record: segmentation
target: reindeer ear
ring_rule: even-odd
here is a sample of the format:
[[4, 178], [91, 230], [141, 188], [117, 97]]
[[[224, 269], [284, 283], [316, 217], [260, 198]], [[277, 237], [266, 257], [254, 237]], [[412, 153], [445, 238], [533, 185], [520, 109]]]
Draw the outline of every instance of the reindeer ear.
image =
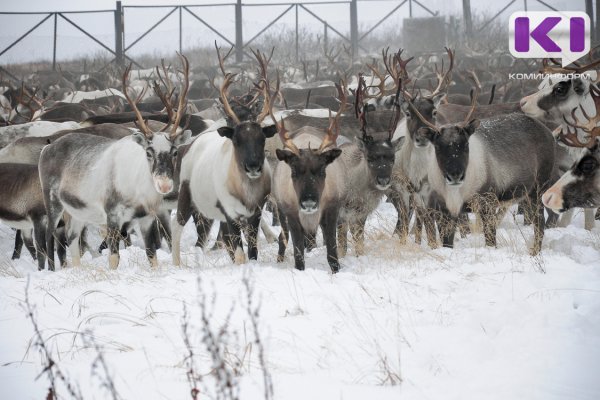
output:
[[297, 155], [292, 152], [288, 150], [282, 149], [276, 149], [276, 155], [278, 160], [285, 162], [288, 164], [298, 157], [297, 156]]
[[434, 108], [437, 108], [446, 98], [447, 94], [445, 93], [440, 93], [436, 95], [435, 95], [432, 100], [433, 102]]
[[144, 134], [138, 131], [135, 131], [131, 136], [134, 141], [135, 142], [141, 146], [145, 148], [148, 144], [148, 141]]
[[326, 165], [330, 164], [331, 163], [342, 154], [342, 150], [338, 148], [335, 148], [321, 153], [320, 157], [324, 160]]
[[436, 131], [428, 127], [421, 127], [417, 130], [416, 135], [418, 136], [426, 139], [433, 143], [435, 139], [438, 135], [439, 133]]
[[275, 125], [270, 125], [262, 128], [262, 131], [265, 136], [265, 137], [269, 138], [274, 136], [278, 131], [277, 126]]
[[406, 136], [402, 136], [392, 142], [393, 149], [396, 150], [403, 146], [404, 143], [406, 139]]
[[478, 119], [473, 119], [467, 123], [464, 128], [464, 129], [468, 136], [471, 136], [475, 131], [478, 126], [479, 128], [480, 122], [480, 120]]
[[185, 130], [185, 131], [176, 137], [173, 143], [173, 145], [178, 146], [182, 145], [188, 142], [190, 139], [192, 135], [192, 131], [190, 130]]
[[224, 126], [217, 129], [217, 130], [220, 136], [229, 138], [230, 139], [231, 139], [234, 133], [234, 129], [227, 126]]

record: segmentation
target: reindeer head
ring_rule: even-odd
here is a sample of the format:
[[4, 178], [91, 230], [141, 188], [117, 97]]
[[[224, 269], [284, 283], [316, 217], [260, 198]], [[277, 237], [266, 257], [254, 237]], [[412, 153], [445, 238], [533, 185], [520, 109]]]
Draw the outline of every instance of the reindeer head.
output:
[[[340, 107], [335, 117], [329, 116], [330, 123], [322, 142], [318, 149], [299, 149], [290, 137], [282, 119], [278, 126], [279, 134], [285, 149], [276, 149], [276, 155], [279, 160], [284, 162], [290, 167], [293, 186], [297, 195], [299, 210], [305, 214], [313, 214], [319, 210], [321, 198], [325, 187], [327, 167], [341, 155], [342, 151], [335, 146], [339, 132], [339, 119], [346, 107], [346, 87], [344, 81], [336, 85], [340, 102]], [[271, 112], [271, 117], [276, 122], [275, 118]]]
[[[229, 125], [217, 129], [220, 136], [230, 139], [233, 144], [236, 163], [241, 172], [246, 174], [249, 179], [258, 179], [262, 174], [263, 167], [265, 163], [265, 154], [264, 150], [266, 139], [276, 135], [277, 129], [275, 125], [261, 127], [261, 123], [271, 111], [273, 105], [274, 97], [279, 93], [279, 78], [278, 76], [275, 91], [271, 93], [269, 80], [267, 74], [267, 68], [273, 54], [267, 57], [259, 51], [253, 52], [258, 62], [260, 81], [254, 87], [255, 95], [249, 94], [240, 98], [233, 99], [233, 107], [228, 98], [228, 88], [234, 82], [235, 74], [225, 73], [224, 61], [231, 52], [222, 57], [217, 46], [217, 53], [221, 70], [225, 77], [220, 89], [220, 100]], [[256, 111], [259, 99], [262, 93], [262, 109], [258, 115]], [[245, 116], [240, 118], [240, 114]]]
[[[178, 102], [175, 106], [172, 99], [174, 92], [168, 84], [166, 95], [157, 82], [153, 83], [156, 95], [161, 98], [168, 114], [170, 123], [160, 132], [153, 132], [148, 126], [137, 106], [136, 101], [132, 100], [127, 90], [127, 83], [131, 67], [126, 68], [122, 78], [123, 92], [136, 115], [137, 119], [136, 125], [140, 131], [132, 135], [134, 141], [144, 148], [148, 164], [156, 191], [162, 195], [166, 195], [174, 190], [175, 183], [175, 168], [178, 146], [186, 142], [191, 137], [191, 131], [182, 132], [178, 128], [186, 108], [189, 85], [189, 62], [185, 56], [178, 54], [182, 62], [183, 81], [178, 98]], [[165, 83], [157, 66], [158, 77]]]
[[[529, 116], [558, 124], [562, 124], [564, 115], [569, 115], [572, 109], [577, 107], [584, 102], [590, 91], [590, 87], [595, 85], [598, 81], [598, 75], [597, 71], [592, 71], [600, 65], [600, 60], [594, 62], [590, 58], [590, 63], [586, 65], [578, 65], [574, 67], [559, 67], [558, 61], [544, 59], [541, 72], [549, 74], [541, 83], [537, 92], [522, 98], [520, 101], [520, 106], [522, 111]], [[583, 74], [588, 71], [590, 71], [591, 80], [585, 76], [579, 76], [569, 77], [569, 75], [578, 74]], [[550, 62], [555, 65], [549, 65]]]
[[468, 165], [469, 155], [469, 139], [479, 125], [481, 121], [472, 118], [477, 102], [479, 90], [476, 85], [472, 101], [470, 110], [462, 123], [454, 124], [448, 124], [438, 127], [434, 124], [428, 121], [409, 100], [409, 104], [415, 114], [425, 126], [418, 129], [417, 134], [422, 140], [426, 140], [432, 143], [434, 147], [437, 163], [446, 181], [447, 185], [452, 186], [459, 186], [463, 183]]

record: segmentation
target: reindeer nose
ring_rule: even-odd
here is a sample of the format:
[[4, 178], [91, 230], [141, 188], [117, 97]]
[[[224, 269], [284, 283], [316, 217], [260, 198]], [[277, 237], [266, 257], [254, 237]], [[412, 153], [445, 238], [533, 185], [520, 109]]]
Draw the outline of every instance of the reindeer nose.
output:
[[561, 195], [554, 190], [550, 189], [543, 194], [542, 199], [543, 204], [548, 208], [557, 211], [563, 209], [563, 200]]
[[246, 163], [244, 166], [246, 173], [251, 179], [258, 178], [261, 174], [263, 165], [262, 164], [258, 164]]
[[462, 184], [464, 180], [464, 173], [459, 173], [453, 174], [447, 173], [445, 177], [446, 179], [446, 183], [451, 186], [458, 185]]
[[157, 177], [155, 180], [155, 186], [158, 192], [162, 194], [166, 194], [170, 193], [173, 189], [173, 180], [167, 177]]
[[526, 104], [528, 100], [528, 99], [529, 98], [525, 97], [520, 100], [520, 108], [522, 109]]
[[306, 213], [312, 213], [316, 211], [317, 209], [317, 202], [311, 199], [307, 200], [305, 200], [301, 202], [301, 210]]
[[386, 189], [390, 185], [391, 179], [390, 177], [377, 177], [376, 182], [377, 182], [377, 186], [382, 189]]

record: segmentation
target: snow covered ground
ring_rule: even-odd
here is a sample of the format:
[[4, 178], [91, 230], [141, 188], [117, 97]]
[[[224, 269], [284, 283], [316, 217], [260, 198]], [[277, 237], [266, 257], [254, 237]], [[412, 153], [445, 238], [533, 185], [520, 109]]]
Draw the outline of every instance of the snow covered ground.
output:
[[[351, 247], [339, 275], [331, 276], [322, 245], [307, 256], [306, 271], [294, 271], [290, 248], [285, 263], [276, 264], [277, 244], [259, 243], [259, 261], [234, 267], [223, 250], [203, 252], [192, 247], [195, 240], [191, 226], [186, 227], [183, 249], [188, 249], [187, 268], [172, 268], [168, 252], [159, 252], [160, 269], [150, 270], [142, 249], [122, 250], [119, 270], [108, 271], [106, 255], [94, 259], [86, 253], [83, 268], [37, 272], [35, 264], [24, 250], [22, 260], [11, 262], [13, 232], [2, 226], [0, 233], [0, 399], [43, 399], [48, 389], [48, 378], [42, 373], [43, 359], [32, 343], [35, 334], [24, 310], [25, 289], [29, 278], [29, 297], [43, 337], [61, 371], [80, 388], [86, 400], [110, 398], [97, 357], [99, 348], [121, 399], [191, 399], [186, 373], [189, 365], [182, 332], [185, 305], [197, 374], [209, 374], [212, 365], [202, 341], [199, 294], [205, 294], [214, 331], [222, 324], [231, 309], [225, 363], [237, 369], [241, 399], [264, 399], [263, 376], [248, 312], [243, 277], [248, 277], [254, 289], [254, 303], [260, 303], [259, 330], [276, 399], [600, 399], [600, 228], [585, 232], [581, 213], [570, 228], [547, 230], [541, 257], [529, 257], [527, 248], [532, 238], [532, 228], [522, 226], [522, 218], [508, 215], [501, 224], [497, 250], [484, 247], [481, 233], [457, 240], [455, 249], [431, 249], [413, 244], [402, 246], [391, 235], [396, 213], [389, 204], [383, 204], [370, 219], [366, 256], [356, 258]], [[205, 375], [198, 399], [211, 399], [215, 383]]]

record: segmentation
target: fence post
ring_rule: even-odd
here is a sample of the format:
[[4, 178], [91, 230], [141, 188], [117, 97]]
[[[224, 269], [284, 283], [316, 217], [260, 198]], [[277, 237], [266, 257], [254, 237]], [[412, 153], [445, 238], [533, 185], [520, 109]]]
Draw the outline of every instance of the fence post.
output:
[[596, 0], [596, 18], [595, 31], [595, 35], [596, 43], [599, 42], [600, 42], [600, 22], [599, 24], [600, 18], [600, 0]]
[[235, 7], [235, 21], [236, 39], [235, 43], [236, 53], [236, 62], [239, 63], [243, 61], [243, 34], [242, 30], [243, 26], [242, 21], [242, 0], [237, 0]]
[[295, 7], [295, 62], [298, 63], [299, 55], [299, 30], [298, 32], [299, 27], [298, 10], [298, 4], [296, 4]]
[[358, 52], [358, 27], [357, 4], [357, 0], [351, 0], [350, 5], [350, 33], [352, 56], [353, 60], [357, 56]]
[[124, 40], [123, 33], [124, 30], [122, 6], [121, 0], [116, 2], [115, 17], [115, 43], [116, 63], [118, 66], [122, 66], [124, 61], [123, 50], [123, 44]]
[[465, 27], [465, 31], [467, 42], [471, 38], [472, 32], [472, 22], [471, 11], [470, 0], [464, 0], [462, 1], [463, 5], [463, 18]]
[[177, 7], [179, 8], [179, 53], [182, 54], [182, 8], [181, 6]]
[[57, 13], [54, 13], [54, 21], [53, 42], [53, 58], [52, 67], [53, 71], [56, 71], [56, 60], [57, 40]]
[[409, 18], [412, 18], [413, 17], [413, 13], [412, 0], [409, 0]]
[[324, 23], [324, 51], [326, 55], [328, 52], [328, 24], [326, 23]]

